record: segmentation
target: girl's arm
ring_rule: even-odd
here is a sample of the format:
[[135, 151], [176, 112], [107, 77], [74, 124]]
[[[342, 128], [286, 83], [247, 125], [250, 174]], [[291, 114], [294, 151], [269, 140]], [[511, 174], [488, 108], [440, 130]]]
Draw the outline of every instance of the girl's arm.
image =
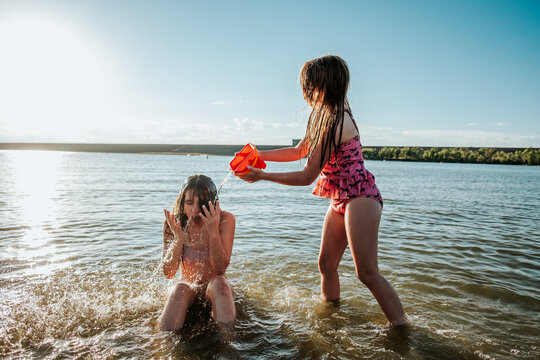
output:
[[233, 245], [235, 229], [235, 218], [231, 213], [220, 210], [218, 201], [215, 206], [210, 202], [203, 208], [201, 216], [205, 224], [209, 237], [210, 264], [218, 276], [224, 274], [229, 264]]
[[261, 158], [265, 161], [283, 162], [294, 161], [298, 160], [307, 156], [307, 148], [305, 138], [299, 142], [296, 147], [290, 147], [272, 150], [263, 151], [259, 151]]
[[[321, 170], [321, 165], [322, 147], [320, 142], [315, 148], [311, 156], [302, 170], [298, 171], [281, 173], [269, 173], [259, 169], [249, 166], [247, 168], [251, 171], [240, 178], [250, 183], [262, 180], [266, 180], [286, 185], [297, 186], [305, 186], [311, 184], [317, 177]], [[327, 151], [324, 160], [323, 165], [329, 160], [329, 151]]]
[[[166, 219], [163, 225], [163, 241], [162, 260], [163, 272], [166, 278], [172, 279], [178, 270], [181, 261], [183, 242], [183, 236], [176, 235], [169, 225], [169, 221], [175, 221], [174, 216], [165, 210]], [[178, 224], [179, 228], [179, 222], [174, 225]]]

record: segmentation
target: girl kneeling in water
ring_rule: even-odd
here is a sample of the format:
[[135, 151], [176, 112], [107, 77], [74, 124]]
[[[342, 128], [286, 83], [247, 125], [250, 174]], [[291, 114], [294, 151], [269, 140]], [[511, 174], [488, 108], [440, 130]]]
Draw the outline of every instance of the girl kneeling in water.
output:
[[176, 330], [183, 326], [188, 308], [197, 299], [207, 299], [211, 302], [213, 318], [220, 324], [233, 324], [236, 314], [232, 286], [224, 275], [229, 263], [235, 234], [235, 219], [232, 214], [220, 209], [215, 185], [209, 177], [202, 175], [193, 175], [185, 180], [180, 193], [173, 207], [172, 213], [166, 210], [163, 228], [163, 250], [162, 254], [163, 272], [168, 279], [172, 279], [180, 268], [179, 282], [170, 291], [167, 302], [159, 320], [159, 329], [164, 330]]

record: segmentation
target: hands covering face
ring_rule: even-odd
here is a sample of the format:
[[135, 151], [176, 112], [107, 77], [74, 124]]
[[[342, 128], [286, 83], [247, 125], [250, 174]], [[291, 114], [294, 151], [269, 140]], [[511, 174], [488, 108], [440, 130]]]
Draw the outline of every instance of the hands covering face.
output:
[[[203, 222], [203, 227], [205, 227], [207, 231], [219, 231], [219, 226], [221, 211], [219, 204], [217, 200], [215, 206], [210, 200], [207, 205], [202, 205], [202, 212], [198, 214]], [[184, 232], [181, 226], [181, 222], [177, 220], [175, 216], [165, 209], [164, 211], [166, 220], [169, 227], [172, 231], [176, 239], [180, 239], [184, 236]], [[188, 227], [193, 224], [190, 221]]]
[[221, 212], [219, 205], [219, 201], [216, 201], [215, 205], [210, 201], [208, 201], [208, 204], [202, 206], [202, 211], [200, 215], [204, 223], [203, 227], [204, 226], [209, 232], [214, 231], [219, 232], [219, 227]]

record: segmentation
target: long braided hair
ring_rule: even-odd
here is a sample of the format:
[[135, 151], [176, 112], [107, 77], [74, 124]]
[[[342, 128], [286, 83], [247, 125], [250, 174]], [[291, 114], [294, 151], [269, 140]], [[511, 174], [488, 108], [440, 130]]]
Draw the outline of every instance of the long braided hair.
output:
[[301, 70], [300, 83], [305, 99], [312, 107], [307, 126], [305, 136], [307, 143], [309, 157], [320, 142], [322, 146], [322, 154], [320, 167], [323, 167], [326, 155], [331, 154], [341, 142], [345, 112], [351, 112], [346, 98], [349, 82], [349, 71], [346, 63], [341, 57], [333, 55], [326, 55], [306, 62]]

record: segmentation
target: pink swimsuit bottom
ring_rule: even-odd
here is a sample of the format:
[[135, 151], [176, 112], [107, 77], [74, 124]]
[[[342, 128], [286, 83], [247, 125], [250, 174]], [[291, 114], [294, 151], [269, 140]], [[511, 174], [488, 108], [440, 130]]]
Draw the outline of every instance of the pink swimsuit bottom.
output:
[[362, 149], [358, 135], [344, 143], [340, 144], [336, 150], [331, 156], [328, 162], [322, 170], [314, 189], [313, 194], [321, 197], [330, 198], [330, 204], [333, 209], [340, 214], [344, 214], [347, 206], [351, 199], [361, 197], [373, 198], [383, 207], [383, 202], [382, 197], [375, 183], [375, 178], [364, 166], [364, 160], [362, 154]]

